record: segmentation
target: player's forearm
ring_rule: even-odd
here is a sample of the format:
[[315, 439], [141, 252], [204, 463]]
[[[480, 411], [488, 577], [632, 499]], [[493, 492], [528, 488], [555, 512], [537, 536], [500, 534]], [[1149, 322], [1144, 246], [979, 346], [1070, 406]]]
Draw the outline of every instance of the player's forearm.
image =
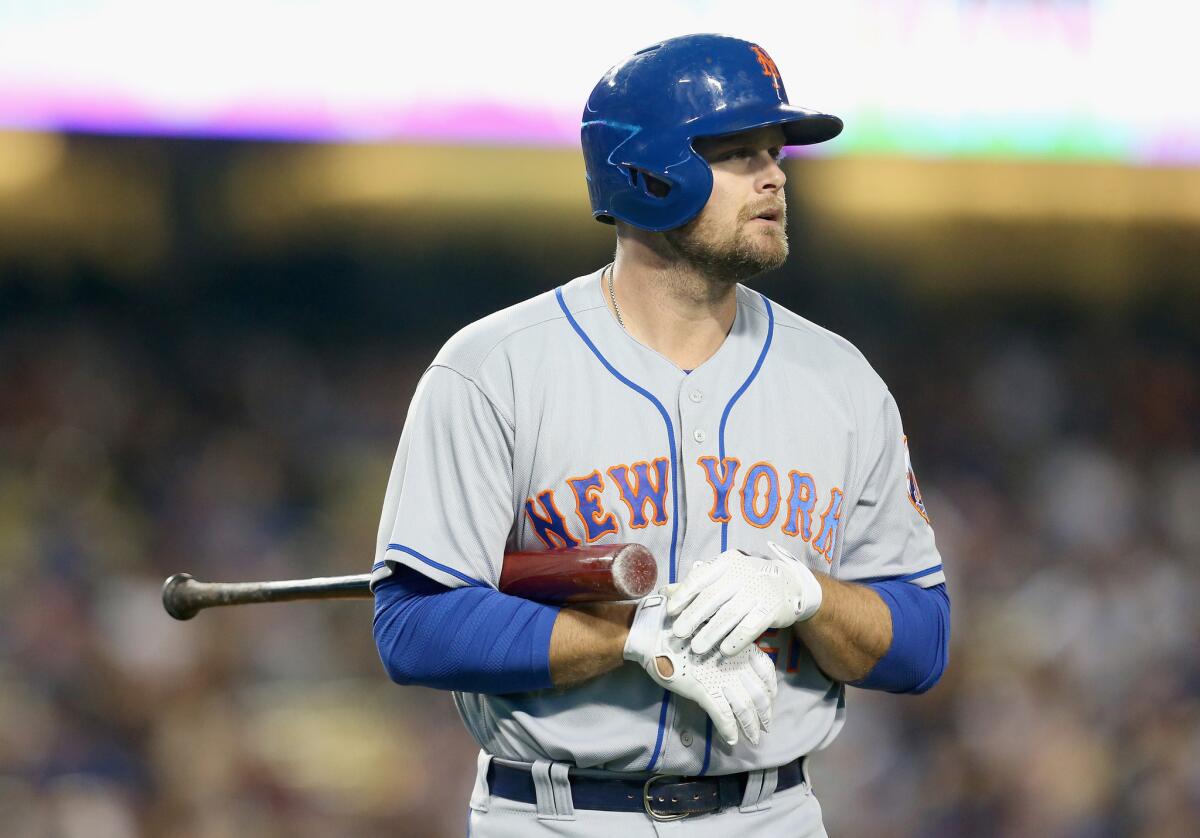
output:
[[498, 694], [535, 691], [552, 687], [547, 656], [558, 608], [516, 598], [487, 587], [447, 588], [408, 568], [398, 568], [393, 576], [377, 584], [374, 635], [382, 663], [392, 680], [401, 685], [411, 684], [458, 691]]
[[889, 649], [892, 639], [892, 624], [890, 611], [878, 594], [866, 586], [839, 581], [823, 574], [816, 574], [822, 588], [822, 607], [812, 619], [795, 625], [795, 633], [806, 646], [821, 670], [832, 680], [850, 682], [866, 676]]
[[631, 605], [609, 604], [595, 604], [561, 608], [555, 621], [550, 643], [550, 673], [555, 689], [570, 688], [617, 668], [623, 663], [623, 651], [635, 608]]

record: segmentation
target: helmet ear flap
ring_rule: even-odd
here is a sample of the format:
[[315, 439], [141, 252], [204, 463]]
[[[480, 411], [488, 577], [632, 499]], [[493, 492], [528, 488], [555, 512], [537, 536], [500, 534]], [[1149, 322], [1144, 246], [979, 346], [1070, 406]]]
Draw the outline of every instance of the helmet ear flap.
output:
[[[622, 189], [608, 194], [606, 214], [653, 232], [673, 229], [687, 223], [699, 213], [707, 201], [712, 188], [712, 173], [707, 163], [698, 155], [692, 153], [668, 167], [661, 177], [645, 168], [629, 162], [620, 165]], [[635, 186], [630, 185], [629, 170], [636, 170]]]
[[712, 175], [707, 163], [692, 150], [687, 135], [661, 131], [654, 144], [647, 144], [640, 128], [619, 120], [586, 119], [581, 131], [587, 184], [595, 218], [606, 222], [620, 220], [646, 230], [658, 232], [680, 226], [695, 216], [704, 206], [711, 190]]
[[624, 166], [631, 187], [639, 191], [649, 199], [663, 199], [669, 196], [672, 187], [670, 183], [642, 169], [632, 166]]

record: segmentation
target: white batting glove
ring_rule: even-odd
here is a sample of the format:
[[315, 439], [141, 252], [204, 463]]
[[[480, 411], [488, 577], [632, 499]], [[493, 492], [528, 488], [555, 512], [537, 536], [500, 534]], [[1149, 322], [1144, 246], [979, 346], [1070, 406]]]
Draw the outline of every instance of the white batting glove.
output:
[[679, 638], [692, 637], [690, 650], [703, 656], [719, 642], [721, 653], [730, 657], [738, 655], [767, 629], [785, 627], [813, 618], [822, 604], [822, 589], [815, 575], [802, 561], [774, 542], [767, 542], [773, 557], [753, 556], [731, 548], [711, 560], [696, 562], [685, 579], [664, 589], [668, 600], [668, 616], [674, 617], [673, 632]]
[[666, 622], [666, 599], [655, 593], [640, 601], [624, 650], [624, 658], [639, 663], [656, 683], [680, 696], [696, 702], [712, 720], [719, 736], [731, 746], [737, 743], [739, 726], [751, 744], [758, 744], [761, 732], [769, 729], [773, 702], [778, 688], [775, 666], [769, 657], [756, 647], [747, 649], [743, 654], [727, 657], [718, 654], [698, 655], [688, 650], [686, 641], [675, 636]]

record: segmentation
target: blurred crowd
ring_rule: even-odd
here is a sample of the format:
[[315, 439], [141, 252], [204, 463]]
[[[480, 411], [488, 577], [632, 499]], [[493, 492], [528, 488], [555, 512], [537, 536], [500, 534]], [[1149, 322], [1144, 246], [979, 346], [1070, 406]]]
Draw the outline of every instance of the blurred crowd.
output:
[[[842, 738], [817, 759], [816, 789], [840, 835], [1194, 836], [1200, 819], [1200, 661], [1195, 651], [1200, 625], [1200, 364], [1195, 341], [1173, 340], [1152, 329], [1006, 329], [968, 321], [949, 326], [935, 338], [919, 376], [894, 375], [914, 455], [947, 569], [954, 629], [950, 666], [941, 684], [920, 699], [854, 692]], [[903, 369], [921, 361], [902, 357]]]
[[[388, 683], [370, 640], [371, 607], [365, 602], [275, 605], [203, 613], [187, 624], [169, 620], [158, 603], [161, 580], [177, 570], [212, 579], [263, 579], [364, 572], [370, 564], [382, 495], [409, 395], [435, 349], [370, 336], [319, 345], [288, 332], [172, 325], [80, 311], [62, 316], [6, 319], [0, 340], [0, 832], [21, 836], [463, 835], [476, 753], [445, 694]], [[814, 785], [833, 836], [1172, 836], [1193, 834], [1200, 810], [1200, 658], [1195, 654], [1200, 596], [1200, 356], [1194, 340], [1112, 319], [1049, 324], [932, 312], [900, 331], [882, 310], [862, 333], [838, 329], [865, 349], [896, 393], [949, 578], [954, 627], [950, 665], [942, 682], [923, 698], [850, 691], [848, 725], [833, 746], [814, 760]]]

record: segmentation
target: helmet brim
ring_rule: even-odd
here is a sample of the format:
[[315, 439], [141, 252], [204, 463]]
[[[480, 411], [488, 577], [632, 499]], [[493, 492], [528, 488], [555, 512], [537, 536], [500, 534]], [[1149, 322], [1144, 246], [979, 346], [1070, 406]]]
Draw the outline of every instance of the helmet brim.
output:
[[785, 145], [812, 145], [833, 139], [842, 132], [844, 125], [841, 119], [833, 115], [785, 104], [780, 104], [769, 108], [748, 108], [741, 112], [736, 111], [714, 114], [714, 118], [697, 121], [691, 133], [691, 138], [728, 136], [778, 124], [784, 131]]

